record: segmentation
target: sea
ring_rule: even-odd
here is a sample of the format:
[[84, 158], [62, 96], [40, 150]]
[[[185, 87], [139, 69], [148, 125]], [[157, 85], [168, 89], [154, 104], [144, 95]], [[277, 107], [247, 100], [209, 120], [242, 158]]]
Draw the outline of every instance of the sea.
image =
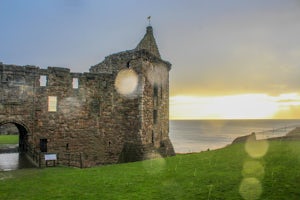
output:
[[170, 120], [170, 130], [169, 135], [174, 148], [176, 153], [187, 153], [198, 152], [217, 149], [222, 148], [232, 143], [233, 140], [238, 137], [248, 135], [254, 132], [256, 133], [256, 139], [262, 139], [283, 136], [296, 127], [300, 127], [300, 119], [296, 120], [259, 119], [247, 120]]
[[[198, 152], [222, 148], [232, 143], [233, 140], [238, 137], [248, 135], [255, 131], [257, 139], [276, 137], [285, 135], [296, 127], [300, 127], [300, 120], [170, 120], [170, 130], [169, 135], [176, 153], [187, 153]], [[31, 163], [27, 160], [25, 156], [18, 153], [2, 153], [0, 156], [0, 172], [3, 171], [13, 170], [23, 168], [33, 167]]]

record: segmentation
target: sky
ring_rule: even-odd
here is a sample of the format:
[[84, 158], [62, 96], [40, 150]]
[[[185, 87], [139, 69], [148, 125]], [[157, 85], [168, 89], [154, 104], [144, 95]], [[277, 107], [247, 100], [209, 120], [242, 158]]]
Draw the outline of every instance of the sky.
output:
[[30, 0], [0, 0], [0, 61], [6, 64], [29, 65], [35, 65], [44, 68], [48, 66], [66, 67], [75, 72], [87, 72], [91, 66], [101, 62], [107, 55], [135, 48], [138, 43], [142, 38], [148, 25], [147, 17], [151, 15], [151, 22], [162, 59], [172, 62], [172, 68], [170, 72], [170, 119], [263, 119], [267, 118], [290, 119], [300, 119], [300, 0], [185, 0]]

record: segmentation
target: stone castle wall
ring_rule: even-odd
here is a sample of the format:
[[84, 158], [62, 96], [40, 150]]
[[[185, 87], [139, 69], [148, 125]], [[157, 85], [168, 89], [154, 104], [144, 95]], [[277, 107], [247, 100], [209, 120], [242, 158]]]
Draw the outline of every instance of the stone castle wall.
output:
[[[50, 67], [43, 69], [33, 66], [20, 66], [0, 64], [0, 124], [13, 123], [18, 127], [23, 141], [27, 143], [37, 151], [44, 151], [45, 144], [47, 153], [56, 153], [58, 157], [58, 162], [62, 164], [80, 167], [87, 167], [112, 163], [127, 162], [148, 159], [153, 154], [158, 153], [162, 156], [174, 155], [174, 151], [168, 135], [169, 131], [169, 72], [171, 64], [163, 60], [159, 57], [144, 49], [137, 49], [111, 55], [105, 58], [103, 62], [91, 67], [89, 73], [73, 73], [67, 68]], [[128, 72], [136, 74], [137, 84], [136, 88], [128, 94], [121, 93], [116, 86], [116, 79], [121, 72]], [[125, 78], [123, 85], [131, 82]]]

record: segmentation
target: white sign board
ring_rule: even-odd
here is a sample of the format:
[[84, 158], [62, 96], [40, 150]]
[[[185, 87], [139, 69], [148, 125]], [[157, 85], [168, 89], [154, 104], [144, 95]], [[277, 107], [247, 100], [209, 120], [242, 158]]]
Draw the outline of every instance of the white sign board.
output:
[[46, 162], [48, 160], [57, 160], [57, 155], [55, 154], [45, 154], [45, 158]]

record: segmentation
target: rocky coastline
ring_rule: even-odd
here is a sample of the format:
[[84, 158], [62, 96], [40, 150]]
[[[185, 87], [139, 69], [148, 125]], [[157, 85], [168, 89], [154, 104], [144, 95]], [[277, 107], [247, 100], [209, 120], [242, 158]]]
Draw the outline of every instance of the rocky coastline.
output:
[[[274, 137], [266, 139], [266, 140], [271, 141], [285, 141], [300, 140], [300, 127], [296, 127], [296, 128], [287, 133], [285, 136], [278, 137]], [[237, 137], [236, 140], [235, 138], [231, 144], [243, 143], [249, 140], [257, 140], [255, 132], [252, 133], [248, 135]]]

